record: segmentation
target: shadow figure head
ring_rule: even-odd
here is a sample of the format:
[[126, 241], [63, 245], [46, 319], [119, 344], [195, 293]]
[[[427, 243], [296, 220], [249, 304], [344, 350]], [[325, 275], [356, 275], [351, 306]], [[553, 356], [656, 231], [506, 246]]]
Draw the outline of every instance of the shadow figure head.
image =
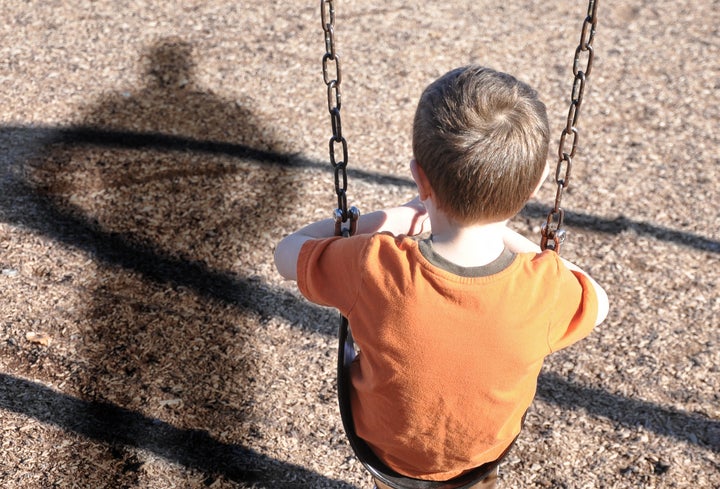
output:
[[193, 82], [195, 63], [193, 59], [193, 46], [188, 42], [175, 37], [169, 37], [161, 40], [152, 46], [144, 56], [146, 76], [151, 86], [166, 89], [180, 89]]

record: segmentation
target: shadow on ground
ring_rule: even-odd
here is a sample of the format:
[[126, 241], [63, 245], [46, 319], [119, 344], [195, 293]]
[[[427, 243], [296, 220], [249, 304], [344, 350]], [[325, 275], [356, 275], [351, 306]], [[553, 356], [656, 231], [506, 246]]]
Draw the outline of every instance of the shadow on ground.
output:
[[[1, 211], [4, 221], [29, 228], [84, 251], [99, 265], [91, 280], [68, 273], [58, 279], [90, 294], [91, 300], [75, 320], [79, 331], [72, 385], [78, 397], [58, 393], [36, 383], [5, 375], [0, 378], [1, 407], [101, 442], [115, 458], [125, 458], [108, 482], [127, 483], [129, 472], [137, 472], [143, 464], [113, 447], [126, 446], [149, 450], [173, 462], [208, 473], [208, 485], [216, 476], [261, 487], [279, 487], [301, 479], [304, 484], [344, 486], [297, 466], [273, 460], [246, 447], [253, 433], [236, 433], [252, 407], [258, 372], [246, 351], [258, 327], [277, 311], [309, 319], [305, 324], [322, 325], [325, 311], [299, 303], [293, 295], [262, 285], [255, 271], [260, 252], [269, 252], [271, 236], [264, 232], [276, 213], [278, 192], [290, 203], [297, 197], [288, 171], [294, 162], [274, 133], [261, 125], [250, 108], [252, 100], [225, 100], [198, 86], [193, 73], [192, 46], [177, 38], [161, 40], [144, 54], [145, 84], [137, 90], [110, 94], [89, 104], [74, 126], [60, 129], [4, 128], [3, 137], [8, 146], [33, 145], [10, 150], [1, 181], [6, 190]], [[209, 155], [204, 141], [218, 141], [214, 146], [234, 149], [234, 154]], [[96, 453], [77, 453], [80, 465], [91, 471]], [[236, 438], [230, 443], [220, 441], [221, 436]], [[258, 159], [271, 164], [256, 165]]]

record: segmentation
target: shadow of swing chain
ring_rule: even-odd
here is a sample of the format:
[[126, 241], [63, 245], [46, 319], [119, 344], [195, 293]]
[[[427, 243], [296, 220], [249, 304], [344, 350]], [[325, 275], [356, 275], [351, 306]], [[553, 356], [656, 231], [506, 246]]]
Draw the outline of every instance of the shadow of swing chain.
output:
[[[298, 153], [286, 153], [257, 149], [241, 144], [218, 141], [196, 139], [159, 133], [107, 130], [84, 126], [56, 127], [0, 126], [0, 142], [17, 138], [39, 141], [43, 144], [63, 143], [71, 145], [134, 149], [146, 148], [161, 151], [183, 151], [228, 156], [233, 158], [253, 160], [254, 164], [300, 169], [324, 170], [328, 164], [302, 156]], [[564, 213], [573, 221], [573, 227], [615, 235], [630, 230], [640, 235], [646, 235], [658, 240], [676, 243], [702, 251], [720, 254], [720, 242], [697, 234], [656, 225], [648, 222], [631, 219], [621, 215], [616, 218], [602, 218], [587, 213], [568, 211]], [[414, 188], [414, 184], [409, 178], [353, 168], [345, 170], [352, 178], [378, 185]], [[543, 204], [529, 202], [519, 214], [528, 218], [538, 218], [555, 210]], [[12, 166], [14, 162], [6, 161], [5, 165]], [[13, 222], [12, 218], [5, 221]]]
[[167, 460], [212, 475], [222, 475], [234, 482], [249, 483], [255, 488], [295, 488], [300, 479], [316, 487], [335, 487], [339, 489], [354, 489], [354, 487], [342, 481], [327, 477], [298, 465], [273, 459], [243, 445], [223, 443], [204, 430], [179, 428], [159, 419], [106, 402], [83, 400], [50, 388], [39, 383], [6, 374], [0, 373], [0, 411], [13, 412], [82, 436], [87, 439], [108, 445], [120, 445], [150, 452]]

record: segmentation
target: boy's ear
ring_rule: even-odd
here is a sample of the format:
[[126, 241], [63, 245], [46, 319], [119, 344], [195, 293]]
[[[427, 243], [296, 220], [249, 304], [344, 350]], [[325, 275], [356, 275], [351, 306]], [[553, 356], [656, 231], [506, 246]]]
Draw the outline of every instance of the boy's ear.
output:
[[418, 189], [419, 197], [421, 201], [425, 200], [432, 195], [432, 189], [426, 176], [423, 169], [418, 165], [415, 159], [412, 159], [410, 163], [410, 171]]
[[546, 161], [546, 165], [542, 176], [535, 189], [531, 195], [531, 198], [536, 197], [539, 191], [543, 184], [546, 180], [549, 174], [550, 170], [549, 162], [548, 164]]

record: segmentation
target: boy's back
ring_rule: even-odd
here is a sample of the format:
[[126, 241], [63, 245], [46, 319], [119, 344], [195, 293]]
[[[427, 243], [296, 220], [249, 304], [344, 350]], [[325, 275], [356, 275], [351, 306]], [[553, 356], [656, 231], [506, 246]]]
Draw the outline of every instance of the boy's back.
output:
[[[580, 274], [576, 276], [562, 265], [554, 253], [516, 255], [508, 250], [489, 265], [465, 269], [448, 262], [434, 252], [430, 240], [363, 235], [339, 240], [316, 241], [302, 249], [298, 267], [298, 284], [304, 295], [314, 302], [336, 306], [349, 319], [360, 353], [351, 368], [352, 406], [356, 431], [392, 469], [407, 476], [443, 481], [498, 458], [519, 434], [523, 415], [534, 398], [536, 382], [543, 360], [550, 352], [586, 336], [595, 324], [597, 305], [591, 284]], [[579, 312], [578, 307], [584, 295], [588, 298]]]

